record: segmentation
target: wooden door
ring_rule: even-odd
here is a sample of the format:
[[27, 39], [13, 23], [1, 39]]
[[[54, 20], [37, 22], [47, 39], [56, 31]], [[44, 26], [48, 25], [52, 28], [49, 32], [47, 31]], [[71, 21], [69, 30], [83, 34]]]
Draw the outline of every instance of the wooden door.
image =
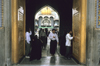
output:
[[75, 59], [79, 61], [79, 63], [85, 64], [86, 62], [86, 14], [87, 8], [86, 10], [87, 5], [87, 1], [86, 3], [87, 0], [73, 0], [73, 26], [72, 24], [73, 30], [73, 36], [75, 36], [74, 40], [73, 41], [73, 52], [72, 52]]
[[25, 55], [25, 0], [12, 0], [11, 9], [12, 7], [12, 13], [11, 11], [12, 17], [12, 63], [16, 64], [17, 63], [18, 63], [21, 58]]

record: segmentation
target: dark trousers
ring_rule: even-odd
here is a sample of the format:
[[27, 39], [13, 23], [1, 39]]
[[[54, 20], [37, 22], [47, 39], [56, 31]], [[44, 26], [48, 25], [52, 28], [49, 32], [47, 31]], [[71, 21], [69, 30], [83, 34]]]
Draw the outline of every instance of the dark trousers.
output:
[[25, 55], [28, 56], [30, 55], [30, 43], [29, 45], [26, 41], [25, 46]]
[[47, 42], [47, 37], [45, 39], [46, 43], [45, 43], [44, 47], [46, 50]]
[[70, 46], [66, 46], [66, 55], [64, 55], [68, 58], [71, 58], [71, 47]]
[[54, 55], [57, 47], [57, 42], [58, 41], [54, 40], [55, 41], [51, 40], [50, 45], [50, 52], [53, 56]]
[[43, 42], [42, 48], [46, 48], [46, 41], [47, 41], [45, 36], [41, 36], [41, 39]]

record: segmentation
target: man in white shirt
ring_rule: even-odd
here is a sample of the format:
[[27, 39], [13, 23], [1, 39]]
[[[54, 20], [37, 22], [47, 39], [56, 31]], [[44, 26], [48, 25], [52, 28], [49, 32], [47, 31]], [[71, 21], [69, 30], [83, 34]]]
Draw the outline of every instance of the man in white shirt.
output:
[[58, 43], [59, 45], [58, 37], [56, 33], [55, 34], [55, 29], [52, 29], [52, 31], [49, 35], [49, 39], [51, 40], [50, 45], [50, 52], [52, 56], [54, 56], [57, 46]]
[[70, 32], [66, 34], [66, 44], [65, 42], [66, 50], [66, 55], [64, 56], [68, 57], [66, 58], [70, 60], [71, 58], [71, 41], [73, 38], [72, 36], [71, 38], [72, 31], [70, 31]]
[[30, 50], [30, 45], [31, 37], [30, 36], [32, 35], [32, 31], [29, 29], [30, 30], [26, 32], [26, 44], [25, 48], [26, 46], [26, 51], [25, 55], [28, 56], [29, 56]]

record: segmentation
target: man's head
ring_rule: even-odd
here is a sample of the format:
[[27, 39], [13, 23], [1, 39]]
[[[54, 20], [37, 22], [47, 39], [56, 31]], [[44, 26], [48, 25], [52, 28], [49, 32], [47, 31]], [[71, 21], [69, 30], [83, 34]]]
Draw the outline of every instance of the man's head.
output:
[[69, 33], [72, 34], [74, 32], [70, 31]]
[[29, 29], [29, 33], [31, 31], [30, 27]]
[[35, 35], [34, 38], [37, 39], [37, 35]]
[[52, 29], [52, 32], [55, 33], [55, 29]]

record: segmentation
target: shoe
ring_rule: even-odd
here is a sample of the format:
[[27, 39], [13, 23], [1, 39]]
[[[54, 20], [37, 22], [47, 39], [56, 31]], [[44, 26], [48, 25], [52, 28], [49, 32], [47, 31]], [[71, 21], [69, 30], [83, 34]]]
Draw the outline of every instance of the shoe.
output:
[[30, 56], [25, 56], [25, 58], [30, 58]]

